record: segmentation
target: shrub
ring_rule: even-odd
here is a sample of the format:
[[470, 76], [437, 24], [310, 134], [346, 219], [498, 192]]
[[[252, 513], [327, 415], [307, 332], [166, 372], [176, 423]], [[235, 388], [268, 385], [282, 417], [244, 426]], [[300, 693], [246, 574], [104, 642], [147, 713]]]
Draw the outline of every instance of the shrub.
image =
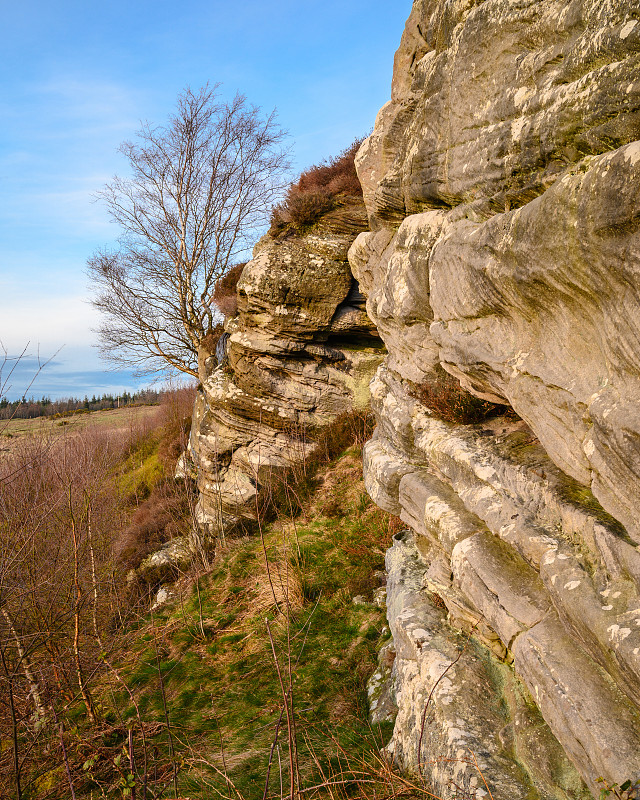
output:
[[295, 227], [300, 228], [312, 224], [335, 207], [335, 202], [334, 198], [320, 191], [301, 193], [289, 190], [286, 203], [286, 214], [288, 219]]
[[448, 373], [439, 367], [437, 374], [417, 386], [414, 395], [417, 399], [437, 416], [446, 421], [458, 424], [476, 424], [489, 417], [505, 413], [507, 407], [483, 400], [462, 389], [458, 381]]
[[355, 168], [355, 156], [364, 139], [358, 138], [347, 148], [337, 156], [310, 168], [302, 172], [298, 181], [292, 188], [300, 193], [325, 192], [330, 196], [341, 194], [357, 196], [362, 196], [362, 189]]
[[213, 301], [221, 313], [227, 318], [234, 317], [237, 313], [237, 285], [246, 262], [242, 262], [233, 266], [223, 275], [216, 281], [212, 296]]
[[271, 216], [272, 231], [278, 231], [289, 225], [298, 230], [311, 225], [338, 205], [338, 196], [362, 197], [362, 190], [355, 168], [355, 155], [363, 140], [357, 138], [349, 147], [337, 156], [313, 166], [302, 172], [297, 182], [290, 186], [283, 203], [274, 207]]
[[185, 493], [168, 482], [164, 482], [153, 489], [148, 499], [141, 503], [133, 515], [130, 523], [119, 535], [114, 547], [114, 553], [120, 566], [129, 569], [138, 567], [147, 555], [159, 549], [161, 545], [178, 536], [185, 536], [190, 531], [188, 498]]

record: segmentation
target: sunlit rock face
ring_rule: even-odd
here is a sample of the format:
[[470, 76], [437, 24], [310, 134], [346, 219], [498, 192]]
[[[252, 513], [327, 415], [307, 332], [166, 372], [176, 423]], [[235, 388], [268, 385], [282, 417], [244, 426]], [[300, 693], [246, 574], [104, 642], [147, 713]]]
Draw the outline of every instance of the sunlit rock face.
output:
[[[499, 663], [507, 663], [592, 794], [599, 794], [598, 778], [619, 783], [640, 774], [640, 553], [640, 3], [623, 0], [416, 0], [396, 55], [391, 96], [356, 159], [371, 228], [357, 237], [348, 258], [389, 355], [372, 385], [378, 429], [365, 454], [366, 481], [373, 499], [401, 516], [422, 541], [423, 589], [443, 598], [450, 624], [471, 631]], [[477, 396], [513, 407], [518, 416], [475, 428], [440, 421], [416, 399], [418, 385], [429, 382], [440, 365]], [[394, 737], [397, 761], [415, 770], [419, 759], [438, 759], [437, 745], [419, 755], [409, 713], [400, 711]], [[554, 782], [529, 773], [542, 798]], [[575, 796], [575, 790], [557, 783], [554, 796]], [[407, 691], [420, 703], [415, 674]], [[520, 762], [517, 738], [506, 749]]]
[[309, 233], [276, 238], [266, 234], [255, 247], [253, 259], [246, 265], [238, 285], [238, 316], [227, 322], [226, 354], [222, 365], [204, 353], [201, 359], [201, 390], [197, 398], [190, 447], [198, 472], [199, 500], [196, 513], [202, 526], [215, 536], [242, 521], [255, 520], [261, 489], [279, 472], [306, 458], [314, 447], [308, 436], [343, 412], [368, 405], [368, 384], [385, 351], [365, 308], [365, 300], [351, 274], [347, 258], [348, 247], [366, 223], [362, 202], [354, 200], [339, 212], [325, 216]]

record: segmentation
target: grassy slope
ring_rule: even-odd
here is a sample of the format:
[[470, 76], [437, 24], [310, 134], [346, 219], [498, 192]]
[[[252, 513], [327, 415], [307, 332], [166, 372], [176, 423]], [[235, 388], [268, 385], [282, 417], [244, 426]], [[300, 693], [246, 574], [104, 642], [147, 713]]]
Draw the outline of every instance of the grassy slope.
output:
[[[355, 605], [351, 599], [358, 593], [371, 597], [394, 523], [368, 500], [362, 482], [359, 450], [353, 446], [326, 471], [304, 515], [293, 521], [278, 520], [264, 529], [272, 591], [259, 536], [232, 540], [218, 554], [211, 571], [197, 579], [183, 579], [173, 604], [139, 621], [123, 670], [146, 723], [165, 722], [162, 694], [164, 690], [174, 746], [182, 767], [179, 779], [181, 790], [190, 797], [211, 797], [214, 785], [225, 794], [231, 791], [216, 769], [227, 772], [239, 792], [246, 797], [262, 797], [270, 749], [282, 707], [282, 696], [266, 624], [269, 619], [280, 669], [287, 685], [291, 653], [299, 764], [305, 785], [319, 781], [319, 768], [338, 767], [341, 747], [354, 759], [364, 750], [380, 745], [385, 736], [368, 727], [365, 685], [385, 634], [385, 613], [373, 605]], [[275, 751], [270, 792], [280, 795], [279, 757], [287, 786], [288, 756], [286, 719], [283, 715], [278, 747]], [[170, 744], [165, 730], [152, 741], [165, 755]], [[135, 718], [135, 709], [122, 693], [118, 703], [128, 707], [124, 717]]]

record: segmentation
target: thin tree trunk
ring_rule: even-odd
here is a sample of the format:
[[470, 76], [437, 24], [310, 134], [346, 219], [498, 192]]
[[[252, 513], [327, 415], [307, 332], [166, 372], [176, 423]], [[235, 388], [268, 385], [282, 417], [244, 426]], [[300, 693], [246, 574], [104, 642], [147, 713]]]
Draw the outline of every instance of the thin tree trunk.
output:
[[31, 667], [28, 657], [24, 649], [20, 638], [7, 611], [3, 608], [2, 613], [12, 634], [25, 676], [30, 686], [30, 693], [33, 698], [36, 710], [35, 714], [37, 723], [45, 719], [46, 713], [40, 696], [39, 685], [34, 676]]
[[87, 498], [87, 528], [91, 567], [93, 595], [92, 617], [95, 637], [100, 650], [100, 657], [104, 659], [105, 651], [99, 631], [97, 620], [98, 592], [96, 573], [95, 559], [92, 535], [91, 518], [91, 503]]
[[96, 719], [90, 695], [85, 683], [81, 665], [79, 642], [80, 638], [80, 611], [83, 592], [79, 580], [79, 558], [78, 535], [76, 523], [72, 507], [71, 487], [69, 487], [69, 507], [71, 518], [71, 524], [74, 547], [74, 584], [76, 591], [76, 602], [74, 612], [74, 631], [73, 646], [76, 668], [77, 679], [80, 691], [90, 722], [95, 723]]

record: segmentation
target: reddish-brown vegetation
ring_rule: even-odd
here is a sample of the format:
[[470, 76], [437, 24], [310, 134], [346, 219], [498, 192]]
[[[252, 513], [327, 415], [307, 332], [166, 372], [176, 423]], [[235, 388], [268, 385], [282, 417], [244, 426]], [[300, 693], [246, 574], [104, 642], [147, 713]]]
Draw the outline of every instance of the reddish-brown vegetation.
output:
[[437, 416], [446, 421], [458, 424], [476, 424], [489, 417], [504, 413], [510, 410], [508, 406], [499, 405], [479, 398], [461, 388], [458, 380], [440, 368], [434, 378], [432, 376], [416, 387], [415, 397]]
[[362, 196], [362, 189], [355, 168], [355, 155], [363, 140], [357, 138], [350, 146], [337, 156], [313, 166], [302, 172], [297, 182], [289, 187], [284, 202], [274, 207], [271, 218], [272, 230], [276, 232], [289, 225], [299, 230], [313, 224], [323, 215], [335, 208], [339, 202], [339, 198], [348, 196], [357, 197]]
[[188, 535], [190, 528], [190, 509], [189, 498], [183, 487], [178, 487], [168, 482], [163, 482], [152, 490], [150, 496], [140, 504], [134, 513], [128, 526], [123, 529], [114, 546], [117, 563], [124, 568], [135, 568], [151, 553], [157, 550], [165, 543], [176, 537]]
[[341, 194], [357, 196], [362, 196], [362, 189], [355, 168], [355, 156], [363, 140], [359, 138], [337, 156], [329, 159], [302, 172], [297, 183], [291, 188], [299, 193], [324, 192], [332, 197]]
[[[114, 735], [95, 696], [95, 680], [106, 673], [112, 636], [107, 636], [127, 615], [128, 594], [124, 577], [114, 557], [114, 546], [126, 530], [131, 541], [151, 543], [183, 532], [188, 510], [172, 496], [174, 457], [185, 430], [193, 399], [193, 388], [166, 392], [155, 422], [131, 415], [131, 427], [108, 428], [89, 425], [71, 433], [66, 427], [56, 436], [23, 436], [0, 460], [0, 739], [8, 744], [0, 750], [0, 795], [10, 797], [68, 797], [69, 787], [63, 773], [52, 775], [66, 757], [64, 738], [72, 726], [69, 713], [82, 714], [97, 729]], [[167, 477], [157, 483], [147, 504], [138, 501], [138, 493], [129, 491], [130, 481], [144, 473], [144, 460], [150, 452], [160, 468], [153, 474]], [[48, 771], [48, 790], [41, 781]]]
[[227, 318], [235, 316], [237, 312], [237, 285], [246, 262], [242, 262], [233, 266], [222, 276], [216, 281], [212, 297], [212, 301], [221, 313]]

